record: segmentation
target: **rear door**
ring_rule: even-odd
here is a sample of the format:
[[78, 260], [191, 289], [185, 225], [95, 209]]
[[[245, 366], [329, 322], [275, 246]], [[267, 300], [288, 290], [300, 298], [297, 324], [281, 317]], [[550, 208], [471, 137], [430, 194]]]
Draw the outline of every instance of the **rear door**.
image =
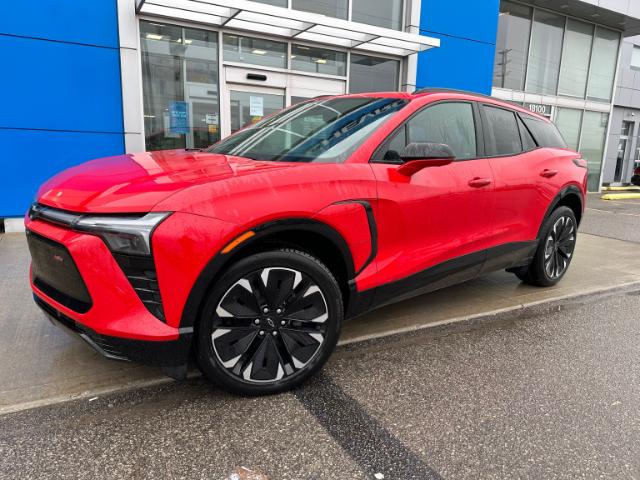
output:
[[[493, 179], [488, 161], [481, 157], [482, 141], [477, 128], [480, 121], [476, 104], [461, 100], [452, 100], [428, 105], [408, 119], [375, 153], [371, 163], [378, 185], [378, 215], [379, 243], [378, 264], [381, 283], [393, 282], [419, 273], [423, 276], [413, 279], [416, 287], [424, 282], [446, 279], [452, 282], [469, 278], [477, 274], [484, 259], [484, 250], [492, 230], [490, 224], [493, 206]], [[450, 146], [456, 155], [456, 160], [449, 165], [425, 168], [408, 178], [397, 173], [400, 153], [407, 144], [419, 142], [445, 143]], [[427, 274], [429, 269], [431, 273], [439, 273], [439, 279]]]
[[534, 240], [537, 232], [532, 220], [541, 203], [541, 193], [536, 171], [541, 170], [544, 154], [538, 147], [532, 136], [518, 115], [512, 110], [494, 105], [483, 104], [481, 108], [485, 138], [485, 146], [495, 181], [495, 206], [492, 222], [494, 230], [492, 242], [495, 246], [505, 246], [510, 243]]
[[[487, 154], [495, 180], [495, 205], [493, 223], [495, 231], [493, 243], [497, 246], [504, 246], [503, 250], [518, 247], [517, 243], [535, 241], [541, 221], [548, 206], [558, 191], [553, 176], [558, 173], [554, 169], [554, 156], [551, 149], [545, 148], [540, 144], [544, 139], [534, 137], [520, 114], [510, 109], [495, 105], [483, 104], [481, 108]], [[552, 125], [526, 114], [527, 120], [544, 123], [541, 127], [553, 128]]]

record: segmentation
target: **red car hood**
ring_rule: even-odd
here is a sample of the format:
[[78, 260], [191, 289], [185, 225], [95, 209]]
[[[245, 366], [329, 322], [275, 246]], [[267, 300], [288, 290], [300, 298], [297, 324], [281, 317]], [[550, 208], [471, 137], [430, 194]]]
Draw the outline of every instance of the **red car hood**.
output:
[[245, 158], [180, 150], [124, 155], [94, 160], [66, 170], [52, 178], [42, 185], [38, 193], [38, 202], [54, 207], [75, 212], [100, 213], [144, 212], [149, 211], [158, 203], [173, 194], [192, 185], [270, 170], [289, 168], [291, 164], [255, 161]]

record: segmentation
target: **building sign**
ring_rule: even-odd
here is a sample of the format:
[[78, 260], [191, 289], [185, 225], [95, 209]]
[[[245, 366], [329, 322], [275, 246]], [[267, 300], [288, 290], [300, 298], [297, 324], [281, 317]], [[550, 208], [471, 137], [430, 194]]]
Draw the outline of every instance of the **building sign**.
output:
[[170, 122], [170, 133], [175, 134], [185, 134], [189, 133], [189, 123], [188, 106], [187, 102], [179, 101], [174, 101], [170, 103], [169, 114]]
[[264, 98], [256, 96], [250, 96], [250, 116], [255, 117], [264, 117]]
[[524, 107], [534, 113], [547, 117], [551, 117], [552, 111], [552, 107], [549, 105], [540, 104], [532, 103], [528, 103], [524, 102]]

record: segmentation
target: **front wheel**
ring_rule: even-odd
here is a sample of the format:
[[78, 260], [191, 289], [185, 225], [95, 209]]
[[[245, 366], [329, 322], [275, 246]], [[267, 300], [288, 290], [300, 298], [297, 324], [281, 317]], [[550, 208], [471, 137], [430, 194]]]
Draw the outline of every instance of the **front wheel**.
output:
[[529, 266], [519, 269], [514, 272], [522, 281], [533, 285], [547, 287], [557, 284], [565, 274], [568, 269], [574, 254], [577, 236], [577, 222], [573, 212], [569, 207], [561, 206], [552, 212], [541, 228], [540, 242], [533, 260]]
[[243, 259], [232, 266], [216, 283], [206, 303], [198, 326], [197, 353], [200, 367], [207, 377], [228, 391], [248, 395], [271, 394], [290, 389], [302, 382], [322, 367], [334, 349], [337, 342], [343, 317], [343, 307], [340, 289], [333, 275], [320, 261], [305, 253], [289, 249], [256, 254]]

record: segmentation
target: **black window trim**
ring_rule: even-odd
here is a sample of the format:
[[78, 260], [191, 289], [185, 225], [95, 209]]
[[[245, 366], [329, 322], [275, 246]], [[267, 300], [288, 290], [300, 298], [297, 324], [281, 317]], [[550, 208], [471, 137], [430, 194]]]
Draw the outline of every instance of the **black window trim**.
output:
[[456, 158], [454, 162], [461, 162], [485, 159], [485, 149], [483, 131], [483, 126], [481, 122], [481, 116], [477, 101], [462, 99], [446, 99], [428, 103], [414, 112], [390, 133], [375, 149], [370, 158], [368, 163], [384, 164], [391, 165], [401, 165], [398, 162], [381, 160], [375, 160], [378, 155], [395, 137], [403, 128], [405, 131], [405, 142], [408, 140], [407, 125], [410, 120], [427, 109], [438, 104], [451, 103], [462, 103], [471, 104], [473, 113], [474, 127], [476, 138], [476, 157], [461, 159]]
[[526, 130], [533, 141], [533, 142], [536, 147], [530, 149], [522, 152], [526, 153], [542, 148], [535, 136], [534, 137], [533, 133], [526, 124], [523, 118], [523, 113], [515, 111], [518, 123], [521, 141], [524, 148], [524, 140], [522, 137], [522, 131], [520, 126]]
[[[538, 148], [552, 148], [568, 150], [573, 150], [566, 145], [566, 141], [563, 135], [560, 131], [555, 123], [546, 118], [542, 119], [536, 116], [532, 115], [528, 113], [518, 112], [520, 118], [534, 140], [534, 141], [538, 146]], [[551, 124], [553, 128], [555, 128], [566, 146], [562, 147], [548, 147], [540, 146], [540, 144], [531, 130], [527, 125], [525, 121], [525, 117], [531, 117], [534, 121], [538, 121], [547, 122]]]
[[[518, 126], [518, 132], [522, 148], [522, 149], [519, 153], [496, 155], [487, 155], [488, 148], [484, 151], [487, 159], [499, 158], [516, 157], [526, 153], [529, 153], [542, 148], [535, 137], [521, 117], [522, 113], [514, 109], [499, 105], [486, 102], [482, 102], [480, 106], [481, 116], [483, 123], [488, 129], [489, 122], [484, 111], [484, 106], [505, 110], [513, 114], [516, 120], [520, 120], [531, 136], [536, 146], [536, 147], [524, 151], [524, 143], [520, 129]], [[485, 138], [486, 145], [488, 143], [488, 134]]]

